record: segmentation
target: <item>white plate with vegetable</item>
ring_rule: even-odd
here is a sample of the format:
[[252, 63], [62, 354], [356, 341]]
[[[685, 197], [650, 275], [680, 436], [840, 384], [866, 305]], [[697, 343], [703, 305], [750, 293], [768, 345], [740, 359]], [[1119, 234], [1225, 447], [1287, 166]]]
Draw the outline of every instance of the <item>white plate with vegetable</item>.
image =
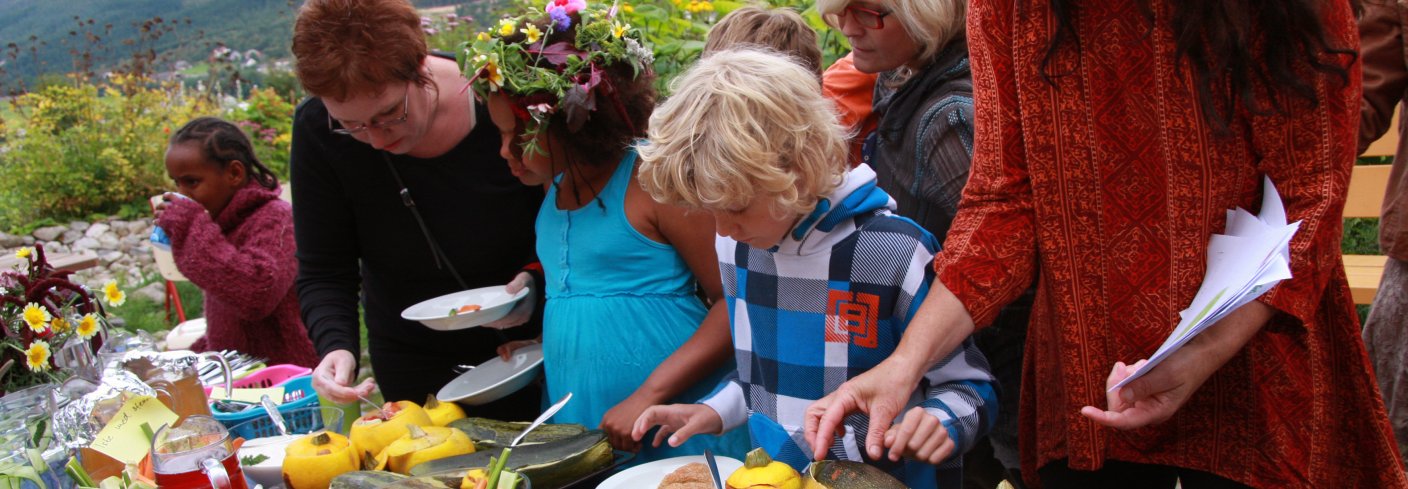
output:
[[419, 322], [431, 329], [443, 331], [456, 330], [480, 326], [497, 320], [507, 315], [518, 301], [522, 300], [530, 291], [527, 287], [514, 294], [509, 294], [506, 290], [506, 286], [492, 286], [462, 291], [426, 300], [406, 308], [401, 315], [403, 319]]

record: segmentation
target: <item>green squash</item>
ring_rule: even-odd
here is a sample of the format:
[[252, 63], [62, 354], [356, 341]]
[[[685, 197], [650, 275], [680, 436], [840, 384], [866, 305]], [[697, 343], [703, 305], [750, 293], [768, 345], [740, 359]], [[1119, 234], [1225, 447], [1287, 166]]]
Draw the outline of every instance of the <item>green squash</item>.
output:
[[[560, 441], [515, 447], [506, 467], [529, 479], [534, 489], [557, 489], [606, 467], [614, 463], [614, 453], [604, 433], [598, 430], [592, 430]], [[488, 466], [490, 457], [498, 454], [485, 451], [436, 460], [417, 465], [410, 470], [411, 476], [421, 476]]]
[[896, 479], [880, 469], [860, 462], [828, 460], [814, 462], [808, 467], [803, 476], [803, 489], [906, 489], [904, 483]]
[[378, 489], [390, 484], [408, 479], [409, 477], [389, 472], [377, 471], [355, 471], [341, 474], [335, 477], [331, 482], [329, 489]]

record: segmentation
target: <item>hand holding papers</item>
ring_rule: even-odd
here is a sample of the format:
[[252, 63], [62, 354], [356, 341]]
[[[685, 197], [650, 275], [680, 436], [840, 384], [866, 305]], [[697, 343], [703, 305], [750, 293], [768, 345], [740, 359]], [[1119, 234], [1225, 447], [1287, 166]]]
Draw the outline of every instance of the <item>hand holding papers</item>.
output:
[[1260, 216], [1255, 216], [1240, 208], [1228, 211], [1226, 234], [1215, 234], [1210, 238], [1206, 274], [1201, 286], [1189, 307], [1180, 313], [1181, 320], [1170, 336], [1141, 367], [1108, 390], [1113, 391], [1144, 375], [1202, 331], [1244, 305], [1254, 300], [1283, 280], [1291, 278], [1289, 263], [1289, 244], [1301, 222], [1287, 224], [1283, 203], [1273, 183], [1266, 176]]

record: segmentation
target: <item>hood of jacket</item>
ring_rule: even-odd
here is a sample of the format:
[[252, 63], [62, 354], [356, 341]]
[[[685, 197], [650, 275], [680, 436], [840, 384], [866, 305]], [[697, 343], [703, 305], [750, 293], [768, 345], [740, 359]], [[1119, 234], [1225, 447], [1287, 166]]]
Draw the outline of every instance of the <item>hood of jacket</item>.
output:
[[840, 241], [851, 235], [855, 228], [855, 217], [882, 209], [892, 212], [895, 208], [895, 201], [877, 185], [875, 171], [866, 165], [860, 165], [845, 174], [841, 183], [825, 198], [819, 200], [811, 212], [802, 218], [772, 251], [782, 254], [808, 255], [829, 250]]

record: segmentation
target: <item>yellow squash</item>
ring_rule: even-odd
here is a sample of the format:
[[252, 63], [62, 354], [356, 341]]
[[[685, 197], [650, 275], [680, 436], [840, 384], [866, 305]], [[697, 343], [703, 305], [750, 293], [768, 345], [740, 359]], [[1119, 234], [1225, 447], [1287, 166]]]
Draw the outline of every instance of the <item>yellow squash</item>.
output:
[[288, 489], [328, 489], [332, 479], [340, 474], [358, 470], [360, 466], [360, 457], [347, 438], [340, 434], [328, 432], [320, 432], [297, 439], [285, 448], [285, 456], [282, 466], [283, 478]]
[[475, 449], [473, 443], [465, 433], [457, 429], [445, 427], [425, 427], [409, 426], [406, 434], [386, 447], [384, 454], [387, 460], [387, 468], [393, 472], [405, 474], [414, 466], [424, 462], [459, 455], [473, 453]]
[[729, 476], [726, 481], [726, 489], [800, 489], [802, 483], [800, 474], [790, 466], [781, 462], [773, 461], [761, 447], [749, 452], [746, 457], [744, 466], [738, 469]]
[[442, 402], [437, 399], [434, 394], [428, 394], [424, 408], [431, 420], [434, 426], [446, 426], [452, 422], [466, 417], [464, 410], [457, 404], [453, 402]]
[[397, 439], [406, 434], [408, 426], [433, 426], [429, 416], [420, 406], [410, 401], [389, 402], [382, 410], [389, 418], [384, 418], [374, 415], [366, 416], [355, 421], [350, 429], [350, 437], [353, 445], [359, 453], [376, 455]]

